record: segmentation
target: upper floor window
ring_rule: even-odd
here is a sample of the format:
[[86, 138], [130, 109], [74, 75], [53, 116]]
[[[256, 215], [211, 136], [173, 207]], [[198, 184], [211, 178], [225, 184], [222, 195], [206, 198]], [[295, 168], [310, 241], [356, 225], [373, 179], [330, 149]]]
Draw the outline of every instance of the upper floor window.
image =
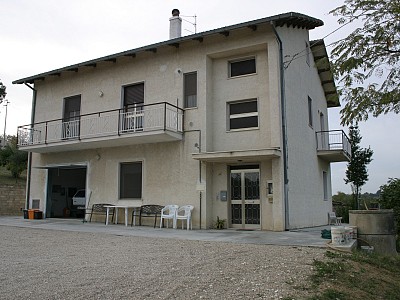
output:
[[308, 98], [308, 122], [310, 127], [313, 127], [313, 122], [312, 111], [313, 113], [312, 106], [312, 100], [309, 96]]
[[250, 128], [258, 128], [258, 106], [256, 98], [251, 100], [229, 103], [229, 129], [231, 130], [235, 129]]
[[229, 77], [234, 77], [243, 75], [252, 74], [256, 73], [256, 61], [254, 57], [243, 59], [231, 61], [229, 63]]
[[193, 73], [188, 73], [184, 74], [184, 107], [187, 108], [197, 107], [197, 72], [191, 72]]
[[129, 106], [138, 105], [139, 103], [139, 105], [144, 103], [144, 83], [137, 83], [139, 84], [127, 85], [129, 86], [124, 86], [123, 91], [123, 104], [125, 108]]
[[310, 55], [311, 51], [310, 50], [310, 46], [308, 42], [304, 43], [307, 45], [305, 45], [306, 49], [306, 62], [309, 67], [310, 65]]
[[119, 194], [119, 199], [142, 199], [142, 162], [130, 162], [128, 163], [120, 163], [120, 173]]

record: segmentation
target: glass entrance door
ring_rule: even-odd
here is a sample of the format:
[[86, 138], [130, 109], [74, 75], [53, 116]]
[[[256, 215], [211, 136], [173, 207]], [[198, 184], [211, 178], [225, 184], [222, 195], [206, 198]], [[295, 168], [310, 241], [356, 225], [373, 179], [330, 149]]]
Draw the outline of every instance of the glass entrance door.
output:
[[245, 170], [231, 170], [230, 180], [231, 200], [231, 227], [235, 228], [252, 229], [260, 229], [260, 208], [259, 169], [247, 169]]

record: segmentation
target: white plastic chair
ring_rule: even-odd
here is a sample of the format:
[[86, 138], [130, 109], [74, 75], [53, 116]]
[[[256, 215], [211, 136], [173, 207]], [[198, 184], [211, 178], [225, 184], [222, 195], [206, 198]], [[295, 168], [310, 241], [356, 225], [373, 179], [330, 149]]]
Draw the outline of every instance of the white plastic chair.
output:
[[163, 219], [166, 220], [167, 220], [167, 229], [168, 227], [169, 218], [173, 220], [173, 228], [176, 228], [176, 213], [178, 209], [179, 206], [177, 205], [166, 205], [161, 211], [160, 228], [162, 228], [163, 223]]
[[341, 225], [342, 221], [342, 217], [337, 217], [335, 213], [336, 212], [328, 212], [328, 218], [329, 224], [327, 225], [333, 225], [331, 224], [337, 225]]
[[176, 217], [176, 224], [177, 226], [177, 221], [180, 220], [182, 221], [182, 229], [184, 229], [184, 221], [186, 220], [187, 231], [188, 229], [189, 231], [189, 225], [192, 230], [192, 226], [191, 213], [194, 208], [194, 206], [190, 205], [184, 205], [186, 206], [182, 206], [177, 210]]

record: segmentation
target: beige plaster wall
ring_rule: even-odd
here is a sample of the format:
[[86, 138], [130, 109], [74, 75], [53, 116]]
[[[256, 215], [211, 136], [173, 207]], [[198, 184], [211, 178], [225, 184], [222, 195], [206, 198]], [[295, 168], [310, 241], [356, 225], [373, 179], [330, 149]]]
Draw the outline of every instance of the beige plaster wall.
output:
[[[284, 55], [287, 62], [297, 54], [296, 58], [288, 65], [285, 74], [288, 149], [289, 205], [289, 212], [290, 216], [289, 223], [290, 228], [296, 228], [310, 226], [322, 225], [327, 223], [327, 212], [331, 210], [331, 195], [328, 201], [324, 201], [323, 194], [322, 172], [327, 170], [330, 181], [330, 166], [317, 157], [316, 132], [320, 130], [319, 113], [323, 113], [325, 117], [325, 130], [328, 130], [327, 114], [327, 106], [324, 94], [315, 64], [310, 53], [310, 65], [306, 64], [305, 51], [305, 46], [309, 39], [307, 30], [282, 27], [278, 31], [283, 41]], [[313, 126], [308, 125], [308, 95], [312, 100], [312, 108]]]

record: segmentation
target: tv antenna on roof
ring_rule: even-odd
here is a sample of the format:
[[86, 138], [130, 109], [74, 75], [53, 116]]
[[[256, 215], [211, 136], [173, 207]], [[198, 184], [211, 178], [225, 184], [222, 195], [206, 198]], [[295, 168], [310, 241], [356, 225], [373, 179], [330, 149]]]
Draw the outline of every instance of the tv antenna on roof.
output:
[[[185, 30], [195, 34], [197, 33], [197, 17], [196, 15], [192, 16], [187, 16], [181, 15], [183, 21], [184, 21], [194, 26], [194, 32], [187, 29], [185, 29]], [[193, 18], [194, 20], [194, 22], [189, 21], [186, 19], [184, 18]]]

